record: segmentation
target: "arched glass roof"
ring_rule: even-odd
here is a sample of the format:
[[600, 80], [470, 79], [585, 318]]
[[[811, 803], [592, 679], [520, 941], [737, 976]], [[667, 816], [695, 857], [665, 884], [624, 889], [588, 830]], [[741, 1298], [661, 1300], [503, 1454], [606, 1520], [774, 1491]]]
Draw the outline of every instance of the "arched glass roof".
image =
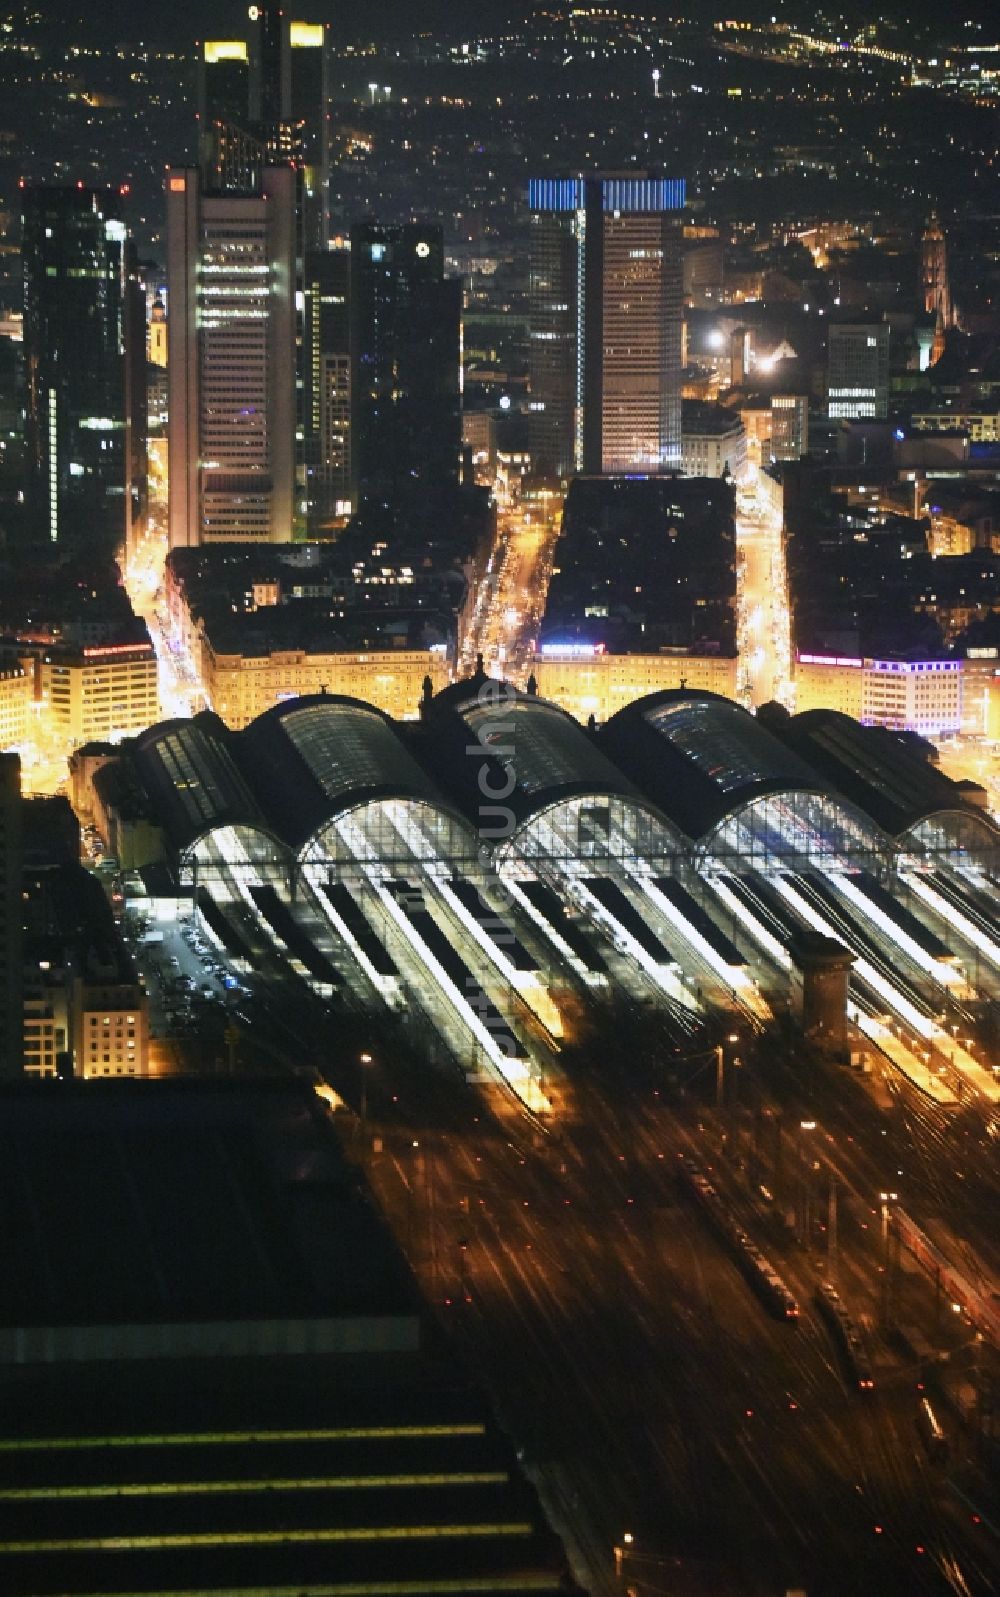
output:
[[[961, 789], [941, 772], [910, 741], [885, 728], [864, 725], [837, 711], [816, 710], [797, 715], [775, 729], [788, 748], [810, 762], [819, 773], [895, 838], [909, 838], [918, 848], [935, 834], [941, 853], [948, 833], [953, 833], [962, 854], [977, 846], [986, 851], [997, 851], [1000, 833], [990, 819], [965, 801]], [[928, 829], [923, 823], [933, 820], [936, 826]]]
[[588, 793], [637, 797], [631, 783], [568, 712], [543, 699], [523, 693], [502, 681], [477, 676], [466, 683], [454, 684], [431, 701], [425, 717], [426, 757], [448, 783], [464, 813], [475, 822], [485, 804], [506, 803], [520, 821], [559, 799]]
[[636, 701], [612, 716], [601, 735], [608, 753], [690, 836], [701, 837], [732, 812], [763, 794], [801, 790], [826, 792], [826, 786], [816, 772], [749, 713], [720, 695], [668, 689]]
[[237, 825], [268, 832], [268, 822], [232, 753], [232, 735], [217, 716], [205, 711], [191, 720], [172, 720], [151, 727], [137, 738], [136, 755], [140, 775], [174, 848], [181, 854], [216, 827]]
[[349, 698], [325, 695], [288, 701], [263, 714], [240, 733], [240, 763], [281, 835], [297, 849], [336, 815], [364, 802], [387, 798], [411, 798], [443, 809], [449, 806], [406, 746], [389, 716], [371, 706]]

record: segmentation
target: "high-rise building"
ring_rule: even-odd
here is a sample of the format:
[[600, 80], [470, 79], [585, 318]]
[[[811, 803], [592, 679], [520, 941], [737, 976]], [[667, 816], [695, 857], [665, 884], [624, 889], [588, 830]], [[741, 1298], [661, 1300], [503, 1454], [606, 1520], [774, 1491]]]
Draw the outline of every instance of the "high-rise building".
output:
[[784, 394], [772, 394], [770, 398], [770, 456], [777, 461], [793, 461], [799, 459], [808, 452], [809, 443], [808, 422], [808, 397], [804, 395]]
[[16, 753], [0, 753], [0, 1078], [20, 1075], [22, 1068], [22, 962], [21, 873], [22, 867], [20, 759]]
[[683, 312], [682, 241], [678, 218], [686, 197], [683, 181], [656, 178], [607, 176], [531, 180], [528, 195], [531, 214], [530, 331], [532, 454], [539, 473], [564, 478], [575, 473], [647, 473], [681, 468], [681, 359]]
[[888, 406], [889, 372], [889, 328], [885, 323], [832, 325], [829, 330], [828, 361], [828, 415], [831, 420], [886, 420]]
[[363, 499], [395, 500], [410, 489], [458, 483], [461, 450], [460, 354], [461, 342], [461, 280], [445, 278], [442, 228], [419, 223], [391, 226], [367, 223], [352, 228], [350, 282], [351, 360], [351, 473], [355, 503]]
[[936, 212], [932, 213], [921, 239], [921, 291], [924, 311], [945, 329], [953, 326], [953, 315], [950, 292], [947, 256], [947, 243]]
[[329, 182], [329, 150], [327, 106], [328, 94], [327, 25], [290, 21], [288, 27], [289, 117], [301, 172], [300, 206], [302, 210], [303, 235], [306, 248], [324, 246], [328, 235]]
[[282, 7], [270, 0], [252, 7], [249, 12], [250, 19], [257, 24], [252, 37], [251, 50], [250, 108], [252, 121], [260, 127], [271, 129], [286, 118], [288, 103], [287, 57], [285, 51], [285, 26]]
[[209, 40], [203, 42], [198, 65], [198, 159], [206, 189], [221, 189], [230, 186], [235, 175], [232, 168], [237, 131], [247, 133], [249, 129], [249, 53], [245, 40]]
[[296, 393], [295, 289], [296, 285], [295, 218], [296, 174], [290, 166], [264, 168], [260, 194], [205, 194], [195, 169], [170, 168], [167, 175], [167, 245], [171, 338], [169, 376], [170, 544], [174, 547], [217, 540], [286, 541], [292, 534], [294, 517]]
[[317, 250], [306, 253], [304, 279], [304, 428], [307, 516], [311, 531], [349, 512], [351, 488], [350, 442], [351, 413], [350, 330], [349, 318], [350, 252]]
[[132, 474], [144, 453], [145, 382], [135, 383], [128, 352], [138, 339], [144, 359], [145, 315], [134, 255], [122, 213], [122, 197], [116, 192], [78, 186], [25, 189], [23, 196], [24, 350], [26, 418], [26, 524], [32, 540], [80, 545], [113, 553], [126, 538], [143, 498], [141, 483], [133, 483]]

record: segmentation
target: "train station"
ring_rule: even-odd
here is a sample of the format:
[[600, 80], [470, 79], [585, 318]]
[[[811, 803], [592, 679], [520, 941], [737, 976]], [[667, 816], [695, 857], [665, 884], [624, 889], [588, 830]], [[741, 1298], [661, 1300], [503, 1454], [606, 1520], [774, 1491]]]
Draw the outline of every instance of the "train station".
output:
[[1000, 996], [1000, 921], [993, 902], [1000, 833], [966, 789], [942, 776], [911, 742], [826, 712], [757, 717], [709, 691], [656, 692], [589, 729], [537, 694], [479, 674], [433, 694], [428, 683], [418, 721], [399, 721], [361, 701], [327, 695], [288, 700], [234, 733], [210, 712], [152, 727], [124, 752], [182, 902], [190, 899], [206, 933], [238, 974], [276, 958], [330, 1003], [363, 1011], [380, 1006], [418, 1019], [463, 1070], [489, 1078], [542, 1114], [551, 1107], [545, 1084], [558, 1078], [568, 1015], [604, 991], [657, 1007], [678, 1043], [723, 1016], [756, 1029], [780, 1012], [801, 1011], [802, 947], [818, 938], [841, 952], [846, 979], [845, 1021], [875, 1061], [882, 1053], [941, 1103], [974, 1091], [996, 1099], [996, 1079], [978, 1062], [972, 1038], [979, 1009]]

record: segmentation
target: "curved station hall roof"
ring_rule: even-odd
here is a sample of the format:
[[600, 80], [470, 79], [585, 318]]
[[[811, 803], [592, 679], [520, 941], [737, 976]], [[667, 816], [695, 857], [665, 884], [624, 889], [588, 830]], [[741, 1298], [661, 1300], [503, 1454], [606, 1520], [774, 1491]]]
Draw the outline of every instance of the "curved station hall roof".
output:
[[609, 851], [629, 858], [687, 854], [768, 869], [797, 868], [811, 860], [830, 865], [888, 855], [902, 842], [918, 853], [995, 859], [1000, 831], [950, 782], [896, 736], [823, 710], [767, 725], [729, 700], [707, 692], [670, 690], [649, 695], [621, 710], [595, 735], [551, 702], [480, 674], [425, 700], [419, 725], [398, 724], [371, 704], [323, 694], [282, 702], [237, 733], [210, 712], [153, 726], [135, 741], [135, 768], [176, 854], [182, 858], [216, 830], [238, 827], [294, 854], [331, 844], [330, 827], [364, 805], [374, 805], [387, 821], [368, 838], [369, 849], [410, 825], [392, 804], [419, 805], [432, 816], [427, 845], [451, 855], [473, 850], [477, 835], [495, 847], [512, 842], [515, 856], [583, 861]]
[[627, 705], [609, 720], [601, 737], [610, 754], [694, 839], [704, 834], [735, 809], [762, 795], [799, 789], [824, 791], [824, 785], [814, 769], [785, 747], [751, 715], [724, 697], [707, 692], [691, 693], [680, 689], [660, 691]]
[[965, 798], [961, 789], [938, 769], [910, 742], [887, 728], [863, 725], [843, 713], [817, 708], [776, 724], [776, 734], [789, 751], [809, 761], [828, 781], [874, 819], [881, 828], [899, 842], [909, 839], [921, 847], [950, 844], [961, 852], [994, 853], [1000, 844], [1000, 832], [991, 820]]
[[183, 855], [214, 830], [229, 826], [252, 828], [297, 852], [335, 817], [363, 803], [391, 798], [424, 803], [443, 813], [453, 813], [451, 805], [410, 752], [391, 718], [372, 706], [349, 698], [321, 695], [290, 700], [272, 708], [240, 732], [232, 732], [211, 712], [154, 726], [138, 739], [138, 771], [177, 853]]
[[266, 712], [235, 736], [240, 740], [240, 760], [261, 796], [265, 810], [275, 817], [281, 837], [297, 850], [335, 817], [361, 804], [386, 799], [404, 799], [427, 804], [440, 811], [452, 808], [407, 747], [392, 719], [381, 710], [357, 700], [339, 696], [319, 695], [286, 701]]
[[191, 720], [177, 719], [155, 724], [136, 739], [136, 763], [140, 777], [174, 850], [182, 855], [212, 831], [227, 826], [249, 827], [271, 835], [270, 826], [234, 756], [234, 736], [216, 714], [204, 711]]
[[439, 769], [462, 810], [475, 825], [485, 802], [506, 802], [520, 822], [558, 802], [586, 795], [616, 796], [642, 800], [623, 772], [598, 748], [583, 727], [570, 714], [549, 701], [522, 692], [509, 684], [480, 675], [444, 690], [425, 706], [425, 751], [435, 770]]
[[644, 792], [690, 836], [706, 848], [764, 867], [784, 862], [871, 856], [887, 849], [888, 840], [875, 823], [829, 783], [818, 769], [776, 737], [760, 720], [730, 700], [709, 692], [674, 689], [651, 694], [623, 708], [608, 722], [601, 735], [605, 748]]

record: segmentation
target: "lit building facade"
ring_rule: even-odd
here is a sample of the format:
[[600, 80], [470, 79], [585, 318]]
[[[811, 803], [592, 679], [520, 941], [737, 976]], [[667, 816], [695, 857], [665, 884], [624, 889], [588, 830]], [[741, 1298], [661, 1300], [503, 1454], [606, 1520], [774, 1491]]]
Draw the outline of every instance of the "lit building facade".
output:
[[305, 259], [304, 380], [304, 415], [305, 511], [310, 529], [318, 528], [351, 512], [351, 364], [348, 301], [350, 277], [350, 252], [309, 250]]
[[152, 643], [144, 642], [85, 647], [80, 649], [55, 647], [45, 651], [38, 663], [38, 684], [47, 729], [60, 738], [79, 743], [140, 731], [159, 718], [158, 667]]
[[118, 192], [76, 186], [26, 189], [22, 198], [24, 317], [26, 488], [27, 527], [32, 541], [87, 546], [113, 555], [126, 538], [142, 504], [143, 484], [133, 481], [134, 462], [144, 456], [145, 381], [139, 394], [131, 380], [130, 351], [145, 361], [145, 304]]
[[772, 394], [770, 401], [771, 432], [770, 437], [770, 457], [776, 461], [796, 461], [809, 452], [808, 416], [809, 412], [808, 397], [804, 395]]
[[708, 406], [701, 408], [698, 402], [688, 402], [695, 412], [689, 426], [686, 415], [682, 439], [682, 469], [685, 476], [720, 477], [727, 474], [736, 481], [742, 481], [746, 474], [748, 461], [748, 449], [746, 431], [740, 414]]
[[0, 749], [9, 749], [18, 747], [26, 742], [30, 731], [31, 706], [33, 701], [33, 678], [23, 667], [0, 667]]
[[799, 653], [795, 668], [796, 706], [799, 713], [813, 709], [835, 710], [867, 724], [908, 731], [932, 738], [962, 731], [963, 687], [962, 660], [892, 661]]
[[207, 635], [202, 640], [203, 687], [214, 710], [231, 729], [238, 730], [281, 701], [312, 694], [325, 693], [364, 699], [398, 720], [416, 717], [427, 677], [436, 693], [449, 679], [448, 663], [444, 649], [396, 650], [314, 653], [303, 650], [283, 650], [260, 656], [216, 654]]
[[885, 323], [832, 325], [829, 330], [828, 361], [828, 417], [832, 420], [885, 420], [887, 415], [889, 380], [889, 328]]
[[531, 664], [539, 696], [558, 705], [584, 723], [592, 716], [602, 724], [624, 706], [650, 693], [668, 689], [689, 688], [693, 691], [708, 691], [735, 700], [737, 683], [737, 660], [730, 656], [674, 652], [650, 654], [610, 654], [599, 644], [542, 645]]
[[685, 200], [684, 182], [647, 177], [577, 177], [531, 180], [528, 201], [531, 214], [529, 304], [531, 453], [540, 474], [564, 479], [573, 474], [648, 472], [681, 469], [681, 374], [683, 313], [682, 234], [678, 219]]
[[86, 1079], [103, 1076], [143, 1076], [149, 1073], [149, 1052], [148, 1000], [139, 982], [102, 981], [99, 972], [77, 976], [73, 983], [72, 1006], [74, 1073]]
[[198, 156], [204, 185], [208, 190], [220, 191], [230, 187], [238, 176], [232, 167], [232, 158], [237, 145], [233, 130], [246, 131], [249, 119], [249, 50], [245, 40], [205, 40], [202, 45], [198, 66]]
[[203, 194], [195, 169], [169, 169], [167, 177], [167, 244], [171, 334], [169, 422], [170, 547], [213, 541], [286, 541], [292, 536], [295, 511], [295, 172], [289, 167], [266, 168], [261, 194]]

